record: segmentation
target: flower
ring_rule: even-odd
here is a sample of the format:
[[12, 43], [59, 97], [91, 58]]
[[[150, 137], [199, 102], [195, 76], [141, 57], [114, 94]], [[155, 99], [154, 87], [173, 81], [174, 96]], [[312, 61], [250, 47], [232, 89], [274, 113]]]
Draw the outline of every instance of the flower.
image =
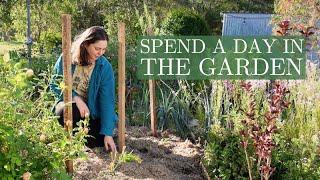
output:
[[28, 69], [26, 72], [27, 77], [29, 78], [33, 76], [34, 75], [34, 71], [32, 69]]
[[3, 57], [4, 62], [7, 63], [10, 61], [10, 54], [8, 52], [4, 54]]
[[40, 135], [40, 140], [41, 142], [45, 142], [46, 140], [46, 136], [43, 134]]
[[228, 92], [232, 92], [234, 90], [234, 86], [233, 85], [230, 81], [227, 80], [223, 82], [225, 88], [226, 88]]
[[25, 172], [22, 177], [23, 180], [29, 180], [32, 174], [29, 172]]

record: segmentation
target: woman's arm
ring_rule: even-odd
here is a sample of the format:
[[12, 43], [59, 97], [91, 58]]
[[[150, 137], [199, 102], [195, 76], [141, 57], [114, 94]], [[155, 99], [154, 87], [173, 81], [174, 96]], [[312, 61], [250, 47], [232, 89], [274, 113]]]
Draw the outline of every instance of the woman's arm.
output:
[[105, 136], [105, 140], [104, 140], [106, 148], [108, 149], [108, 145], [110, 145], [112, 151], [116, 150], [115, 147], [112, 136], [116, 121], [115, 108], [115, 81], [113, 71], [111, 66], [112, 65], [108, 63], [104, 69], [102, 73], [102, 77], [100, 86], [98, 99], [99, 103], [99, 108], [101, 121], [101, 125], [100, 134], [106, 135]]
[[102, 73], [102, 77], [100, 86], [98, 99], [99, 103], [99, 108], [101, 120], [101, 127], [100, 134], [111, 136], [113, 135], [113, 131], [115, 127], [116, 117], [114, 112], [115, 108], [115, 82], [112, 68], [110, 64], [108, 64], [108, 67], [104, 69]]

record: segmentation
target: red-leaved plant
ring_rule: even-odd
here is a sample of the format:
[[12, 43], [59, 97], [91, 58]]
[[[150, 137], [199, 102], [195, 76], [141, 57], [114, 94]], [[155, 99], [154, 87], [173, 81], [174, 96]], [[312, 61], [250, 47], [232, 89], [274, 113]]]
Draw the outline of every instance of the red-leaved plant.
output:
[[244, 149], [246, 157], [249, 174], [249, 178], [252, 179], [251, 166], [252, 168], [251, 162], [248, 155], [247, 149], [250, 142], [252, 142], [257, 160], [257, 165], [258, 171], [262, 179], [268, 180], [272, 174], [275, 170], [275, 168], [271, 166], [272, 149], [275, 147], [275, 143], [273, 141], [273, 134], [276, 133], [277, 128], [276, 123], [277, 120], [280, 116], [284, 108], [288, 108], [289, 102], [285, 101], [284, 98], [289, 91], [279, 83], [279, 80], [273, 83], [272, 91], [270, 94], [268, 100], [269, 103], [267, 112], [265, 113], [263, 122], [258, 122], [256, 115], [256, 105], [254, 97], [254, 93], [252, 90], [250, 82], [247, 83], [243, 82], [241, 86], [244, 90], [249, 96], [249, 104], [248, 109], [244, 111], [246, 118], [242, 122], [244, 126], [243, 130], [240, 131], [242, 138], [241, 144]]
[[279, 29], [277, 32], [280, 36], [287, 36], [289, 34], [289, 30], [293, 30], [292, 29], [290, 26], [290, 21], [288, 20], [283, 20], [285, 21], [281, 21], [278, 25]]

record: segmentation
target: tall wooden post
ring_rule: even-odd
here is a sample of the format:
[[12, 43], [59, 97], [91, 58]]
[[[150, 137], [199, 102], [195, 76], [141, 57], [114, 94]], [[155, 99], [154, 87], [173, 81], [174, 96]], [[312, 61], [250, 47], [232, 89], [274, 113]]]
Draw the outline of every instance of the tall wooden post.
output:
[[118, 123], [119, 151], [122, 152], [125, 145], [125, 23], [119, 23], [118, 28], [118, 41], [119, 45], [118, 50], [118, 92], [119, 106], [118, 104], [119, 119]]
[[[156, 103], [156, 99], [155, 88], [156, 84], [155, 80], [150, 79], [149, 82], [150, 101], [150, 108], [151, 126], [151, 131], [153, 136], [156, 137], [157, 137], [157, 120]], [[152, 27], [148, 27], [147, 30], [147, 35], [151, 35], [150, 36], [154, 35], [154, 33], [152, 29]]]
[[[62, 17], [62, 41], [63, 63], [63, 71], [64, 83], [66, 88], [64, 89], [63, 90], [63, 97], [65, 105], [66, 105], [64, 111], [64, 126], [65, 130], [69, 132], [69, 137], [71, 140], [73, 126], [72, 128], [72, 81], [71, 66], [71, 16], [67, 14], [63, 14]], [[67, 172], [69, 173], [73, 173], [73, 165], [72, 160], [67, 160], [66, 163]]]
[[156, 106], [155, 87], [156, 85], [155, 80], [149, 80], [149, 84], [150, 98], [150, 111], [151, 123], [151, 127], [152, 135], [155, 137], [157, 137], [157, 117]]

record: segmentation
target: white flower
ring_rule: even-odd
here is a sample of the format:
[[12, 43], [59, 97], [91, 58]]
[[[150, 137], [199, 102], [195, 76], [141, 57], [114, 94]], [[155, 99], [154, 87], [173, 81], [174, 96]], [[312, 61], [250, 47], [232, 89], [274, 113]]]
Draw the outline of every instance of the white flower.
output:
[[26, 72], [27, 77], [29, 77], [29, 78], [33, 76], [34, 75], [34, 71], [32, 69], [28, 69]]

